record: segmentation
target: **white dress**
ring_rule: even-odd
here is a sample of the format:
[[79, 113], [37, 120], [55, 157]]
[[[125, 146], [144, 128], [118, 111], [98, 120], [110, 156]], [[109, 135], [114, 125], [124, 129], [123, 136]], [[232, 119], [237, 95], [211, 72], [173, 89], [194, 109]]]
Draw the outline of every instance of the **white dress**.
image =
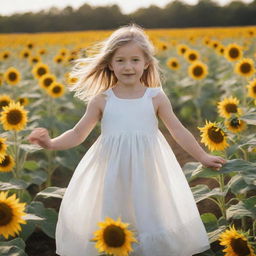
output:
[[89, 241], [93, 236], [93, 232], [99, 229], [98, 222], [104, 221], [107, 216], [116, 220], [120, 216], [122, 221], [130, 224], [130, 228], [136, 231], [135, 235], [139, 243], [132, 243], [133, 250], [131, 256], [188, 256], [205, 251], [210, 248], [208, 237], [191, 190], [184, 174], [171, 148], [158, 127], [158, 120], [155, 114], [152, 98], [163, 89], [159, 88], [147, 88], [143, 97], [134, 99], [122, 99], [116, 96], [111, 89], [106, 90], [107, 100], [101, 122], [101, 134], [83, 157], [74, 172], [61, 203], [56, 230], [56, 254], [63, 256], [95, 256], [99, 255], [94, 242]]

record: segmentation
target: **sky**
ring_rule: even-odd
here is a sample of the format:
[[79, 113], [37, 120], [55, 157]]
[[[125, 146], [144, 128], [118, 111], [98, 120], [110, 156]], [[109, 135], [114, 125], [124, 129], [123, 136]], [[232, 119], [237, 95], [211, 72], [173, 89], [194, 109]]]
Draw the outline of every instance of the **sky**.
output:
[[[48, 9], [53, 6], [57, 7], [61, 9], [67, 6], [72, 6], [75, 10], [83, 4], [86, 3], [92, 6], [103, 6], [117, 4], [121, 10], [124, 14], [128, 14], [142, 7], [146, 8], [153, 4], [157, 6], [162, 7], [171, 2], [173, 0], [113, 0], [0, 0], [0, 15], [10, 15], [14, 13], [22, 13], [30, 11], [35, 12], [39, 11], [43, 9]], [[232, 1], [233, 0], [213, 0], [222, 6]], [[198, 0], [184, 0], [182, 1], [188, 4], [193, 5], [197, 4]], [[252, 2], [254, 0], [242, 0], [243, 2], [248, 3]]]

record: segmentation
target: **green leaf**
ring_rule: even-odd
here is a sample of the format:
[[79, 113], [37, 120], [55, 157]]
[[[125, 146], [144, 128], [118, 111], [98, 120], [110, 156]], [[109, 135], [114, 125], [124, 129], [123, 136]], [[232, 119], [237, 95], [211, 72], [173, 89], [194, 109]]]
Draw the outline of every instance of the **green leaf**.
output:
[[255, 170], [247, 171], [248, 172], [243, 172], [241, 173], [243, 177], [245, 182], [249, 185], [253, 185], [254, 190], [255, 189], [256, 183], [256, 168]]
[[5, 190], [16, 189], [20, 190], [18, 189], [26, 189], [28, 187], [27, 183], [20, 179], [18, 179], [12, 178], [12, 179], [8, 181], [10, 182], [0, 182], [0, 190]]
[[199, 184], [191, 188], [192, 192], [196, 202], [197, 203], [201, 201], [210, 197], [219, 198], [221, 196], [225, 196], [227, 192], [222, 192], [219, 187], [217, 187], [213, 189], [210, 190], [207, 186], [203, 184]]
[[244, 194], [250, 190], [255, 188], [253, 187], [255, 186], [251, 186], [246, 183], [243, 176], [242, 175], [238, 173], [230, 179], [227, 185], [229, 187], [230, 187], [232, 193], [236, 195], [239, 194]]
[[37, 216], [38, 216], [45, 219], [41, 221], [38, 224], [42, 231], [50, 237], [53, 238], [55, 238], [55, 232], [58, 214], [54, 209], [50, 208], [45, 208], [42, 202], [37, 201], [33, 201], [28, 207], [27, 212], [32, 213], [33, 213]]
[[235, 205], [230, 206], [227, 210], [227, 219], [233, 218], [234, 219], [240, 219], [245, 216], [246, 216], [250, 217], [254, 219], [256, 216], [256, 206], [255, 208], [256, 202], [256, 196], [249, 198], [242, 201], [241, 201]]
[[39, 170], [31, 172], [24, 172], [25, 174], [24, 173], [22, 177], [29, 185], [32, 184], [40, 185], [46, 181], [47, 179], [48, 174], [45, 171]]
[[226, 164], [221, 168], [220, 167], [219, 173], [227, 173], [237, 171], [243, 172], [247, 171], [256, 170], [256, 163], [254, 163], [239, 159], [234, 159], [232, 160], [228, 160]]
[[27, 256], [27, 255], [24, 250], [25, 250], [25, 242], [20, 238], [15, 238], [15, 239], [8, 241], [4, 242], [0, 242], [0, 255], [3, 256]]
[[43, 149], [41, 146], [34, 144], [20, 144], [20, 148], [29, 153], [33, 153], [33, 152]]
[[249, 124], [252, 125], [256, 125], [256, 114], [255, 110], [253, 113], [253, 111], [249, 111], [249, 112], [242, 116], [240, 119], [245, 121]]
[[43, 190], [38, 193], [37, 194], [35, 197], [36, 200], [39, 197], [48, 198], [52, 197], [54, 198], [58, 198], [62, 199], [64, 195], [66, 188], [54, 187], [47, 187], [47, 188]]
[[208, 233], [208, 235], [210, 243], [212, 243], [218, 240], [221, 233], [224, 232], [227, 227], [225, 226], [219, 226], [218, 229], [215, 230]]
[[210, 232], [216, 230], [218, 227], [218, 221], [215, 215], [211, 213], [206, 213], [201, 215], [201, 218], [206, 228], [207, 232]]
[[39, 167], [37, 162], [35, 161], [25, 161], [24, 166], [23, 165], [24, 169], [26, 169], [32, 171], [36, 170], [37, 168], [38, 170], [38, 166]]
[[191, 181], [191, 178], [193, 171], [201, 166], [202, 165], [198, 162], [187, 162], [182, 168], [187, 180], [190, 181]]

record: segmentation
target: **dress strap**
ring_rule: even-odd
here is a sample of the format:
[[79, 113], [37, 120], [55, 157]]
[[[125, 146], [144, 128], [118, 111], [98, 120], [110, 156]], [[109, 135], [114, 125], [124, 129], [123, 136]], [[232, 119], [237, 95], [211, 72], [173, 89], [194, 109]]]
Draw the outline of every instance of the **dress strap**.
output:
[[153, 88], [148, 88], [148, 94], [147, 92], [148, 97], [150, 97], [151, 98], [156, 96], [159, 92], [163, 91], [162, 87], [155, 87]]
[[108, 88], [108, 89], [102, 92], [102, 94], [106, 95], [108, 97], [106, 98], [110, 98], [112, 95], [112, 93], [111, 88]]

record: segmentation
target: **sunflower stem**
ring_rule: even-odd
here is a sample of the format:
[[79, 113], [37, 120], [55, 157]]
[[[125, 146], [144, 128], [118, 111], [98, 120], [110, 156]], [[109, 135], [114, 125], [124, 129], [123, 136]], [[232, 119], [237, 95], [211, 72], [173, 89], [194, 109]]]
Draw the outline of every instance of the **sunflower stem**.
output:
[[[226, 221], [227, 219], [226, 211], [225, 196], [221, 196], [220, 198], [221, 210], [222, 214], [225, 219]], [[224, 178], [224, 174], [220, 174], [219, 178], [219, 182], [221, 190], [221, 192], [224, 192], [225, 188]]]
[[194, 101], [196, 108], [197, 125], [197, 126], [201, 125], [202, 121], [201, 107], [200, 107], [198, 103], [200, 95], [201, 95], [201, 88], [202, 90], [201, 86], [202, 88], [201, 80], [197, 85], [196, 83], [196, 88], [195, 92], [196, 92], [195, 94]]
[[[53, 164], [53, 160], [55, 157], [55, 151], [51, 151], [47, 150], [46, 152], [48, 161], [48, 174], [46, 182], [46, 187], [50, 187], [51, 185], [51, 181], [53, 173], [55, 169], [54, 165]], [[55, 116], [55, 107], [53, 107], [53, 99], [50, 97], [48, 97], [47, 112], [48, 116], [53, 115], [51, 116]], [[53, 137], [54, 137], [54, 129], [53, 127], [51, 131], [50, 129], [50, 136]]]
[[256, 220], [254, 220], [253, 225], [253, 235], [255, 241], [256, 239]]

